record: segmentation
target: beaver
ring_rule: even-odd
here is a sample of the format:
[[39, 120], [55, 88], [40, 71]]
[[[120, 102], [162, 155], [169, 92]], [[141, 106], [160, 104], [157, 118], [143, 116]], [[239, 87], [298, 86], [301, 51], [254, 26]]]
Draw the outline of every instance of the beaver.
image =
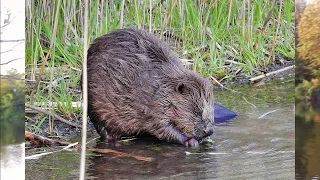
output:
[[180, 143], [186, 146], [198, 146], [199, 141], [213, 133], [214, 115], [213, 86], [210, 81], [199, 74], [184, 67], [179, 60], [178, 55], [172, 51], [166, 43], [147, 31], [134, 29], [119, 29], [95, 39], [88, 49], [87, 59], [88, 101], [88, 114], [91, 121], [99, 134], [104, 138], [108, 137], [117, 138], [124, 136], [136, 135], [147, 133], [161, 140]]

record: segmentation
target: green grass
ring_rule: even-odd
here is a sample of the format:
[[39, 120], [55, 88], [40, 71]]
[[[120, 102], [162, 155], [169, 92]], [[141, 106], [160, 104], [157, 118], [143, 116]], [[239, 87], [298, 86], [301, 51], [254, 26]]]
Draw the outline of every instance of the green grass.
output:
[[[89, 8], [89, 28], [88, 41], [92, 42], [95, 38], [112, 31], [121, 28], [121, 14], [123, 14], [123, 27], [142, 28], [148, 30], [151, 25], [152, 32], [169, 43], [181, 58], [190, 60], [192, 69], [206, 76], [212, 76], [223, 82], [239, 76], [248, 78], [264, 73], [258, 70], [273, 63], [273, 57], [268, 65], [267, 61], [269, 52], [273, 43], [273, 39], [276, 34], [277, 20], [280, 6], [277, 0], [270, 19], [263, 34], [259, 34], [273, 1], [257, 0], [241, 1], [232, 0], [230, 17], [228, 21], [228, 10], [231, 0], [221, 0], [201, 1], [199, 5], [197, 0], [183, 0], [152, 1], [152, 15], [150, 20], [150, 1], [129, 0], [125, 1], [123, 13], [121, 9], [121, 0], [102, 1], [90, 1]], [[64, 66], [81, 70], [83, 53], [83, 6], [77, 1], [61, 1], [61, 6], [57, 8], [58, 0], [48, 1], [33, 1], [27, 0], [26, 11], [26, 71], [28, 79], [36, 79], [36, 69], [40, 68], [49, 49], [51, 40], [54, 34], [55, 13], [58, 12], [58, 22], [54, 46], [46, 67], [55, 67]], [[58, 107], [58, 112], [65, 114], [74, 114], [76, 110], [70, 106], [70, 102], [81, 101], [80, 94], [76, 94], [65, 88], [69, 86], [79, 89], [80, 72], [71, 70], [66, 72], [71, 80], [67, 82], [62, 81], [57, 85], [45, 90], [46, 84], [41, 82], [27, 101], [34, 102], [42, 102], [53, 101], [66, 102], [66, 104]], [[275, 43], [275, 51], [272, 55], [294, 59], [294, 45], [294, 0], [283, 0], [278, 37]], [[49, 82], [57, 79], [60, 76], [53, 72], [44, 80]], [[257, 48], [252, 47], [257, 39]], [[164, 32], [173, 36], [162, 36]], [[237, 73], [241, 68], [241, 73]]]
[[[209, 49], [202, 53], [210, 52], [210, 56], [200, 60], [203, 61], [214, 61], [216, 66], [221, 66], [224, 62], [224, 55], [217, 60], [215, 54], [219, 54], [226, 55], [226, 51], [230, 45], [240, 54], [231, 54], [230, 59], [239, 58], [244, 64], [249, 66], [248, 72], [256, 66], [264, 64], [265, 58], [256, 58], [264, 54], [271, 45], [277, 24], [276, 20], [280, 5], [276, 4], [271, 18], [264, 34], [260, 35], [258, 30], [263, 24], [270, 9], [271, 1], [254, 0], [247, 4], [245, 10], [243, 7], [243, 2], [233, 0], [229, 25], [227, 23], [229, 0], [215, 1], [209, 1], [200, 5], [194, 0], [178, 1], [168, 1], [168, 5], [164, 2], [157, 4], [152, 4], [152, 22], [150, 22], [149, 13], [149, 1], [143, 1], [133, 0], [126, 1], [124, 9], [124, 27], [131, 27], [148, 29], [150, 23], [153, 31], [159, 36], [158, 32], [163, 32], [170, 29], [174, 35], [180, 37], [184, 43], [175, 42], [176, 47], [180, 47], [179, 52], [191, 50], [203, 45], [209, 45]], [[66, 1], [62, 3], [59, 12], [59, 16], [57, 32], [55, 44], [56, 49], [55, 56], [60, 64], [67, 64], [73, 67], [81, 68], [83, 27], [83, 23], [82, 11], [79, 2]], [[55, 8], [58, 0], [54, 0], [53, 4], [37, 4], [32, 0], [31, 9], [27, 8], [27, 51], [28, 53], [27, 64], [33, 64], [32, 60], [41, 63], [48, 48], [44, 43], [50, 44], [53, 29]], [[121, 6], [121, 1], [109, 1], [109, 3], [97, 1], [92, 1], [90, 6], [89, 21], [89, 42], [91, 42], [97, 37], [114, 30], [120, 28], [119, 22]], [[294, 58], [294, 36], [292, 28], [294, 21], [294, 1], [290, 0], [284, 0], [281, 17], [281, 24], [278, 41], [276, 44], [276, 51], [290, 58]], [[256, 50], [252, 48], [255, 38], [259, 39], [259, 48]], [[215, 47], [214, 44], [220, 44], [222, 47]], [[192, 60], [195, 56], [187, 56]]]

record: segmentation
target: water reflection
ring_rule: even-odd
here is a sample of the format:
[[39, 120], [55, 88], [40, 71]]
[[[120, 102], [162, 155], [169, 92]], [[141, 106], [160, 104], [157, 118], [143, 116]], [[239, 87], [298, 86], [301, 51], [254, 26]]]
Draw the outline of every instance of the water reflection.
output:
[[[138, 141], [133, 145], [126, 145], [115, 148], [118, 150], [123, 152], [132, 153], [132, 148], [134, 148], [134, 154], [138, 154], [149, 157], [153, 157], [155, 161], [148, 162], [140, 161], [130, 158], [116, 158], [108, 155], [104, 156], [91, 156], [90, 160], [91, 164], [87, 173], [92, 177], [100, 179], [110, 178], [111, 179], [167, 179], [196, 177], [202, 179], [207, 179], [207, 177], [214, 177], [214, 172], [217, 172], [217, 168], [218, 164], [216, 159], [214, 156], [202, 155], [194, 155], [186, 156], [184, 152], [188, 150], [188, 149], [179, 145], [165, 144], [162, 142], [154, 142], [150, 145], [150, 141]], [[155, 147], [159, 147], [161, 150], [155, 150]], [[99, 146], [99, 148], [103, 148], [103, 146]]]
[[296, 172], [296, 178], [299, 179], [316, 179], [316, 178], [320, 179], [320, 167], [319, 169], [320, 156], [320, 103], [309, 104], [303, 103], [299, 103], [296, 107], [296, 166], [295, 164]]

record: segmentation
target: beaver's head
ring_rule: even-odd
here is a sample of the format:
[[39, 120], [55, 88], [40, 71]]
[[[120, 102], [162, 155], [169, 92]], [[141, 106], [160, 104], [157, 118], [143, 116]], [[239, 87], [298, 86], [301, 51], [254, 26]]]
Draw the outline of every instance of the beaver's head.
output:
[[[155, 112], [160, 115], [155, 122], [158, 123], [153, 126], [154, 131], [153, 135], [157, 136], [160, 139], [164, 139], [170, 141], [177, 141], [188, 146], [197, 146], [199, 140], [211, 135], [213, 133], [214, 117], [213, 86], [211, 82], [192, 71], [182, 68], [175, 67], [171, 68], [167, 68], [165, 73], [159, 80], [160, 87], [157, 93], [158, 98], [157, 98], [155, 103], [157, 104]], [[167, 71], [171, 69], [171, 72]]]

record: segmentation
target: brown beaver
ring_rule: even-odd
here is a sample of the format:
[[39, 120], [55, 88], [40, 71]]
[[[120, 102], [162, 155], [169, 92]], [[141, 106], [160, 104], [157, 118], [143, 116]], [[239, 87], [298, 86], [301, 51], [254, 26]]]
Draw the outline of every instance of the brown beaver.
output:
[[91, 120], [99, 134], [103, 137], [107, 137], [107, 133], [113, 137], [119, 137], [125, 135], [137, 135], [143, 133], [151, 134], [161, 140], [172, 141], [178, 142], [187, 146], [198, 146], [198, 141], [212, 134], [213, 133], [214, 117], [213, 86], [210, 81], [200, 76], [199, 74], [185, 68], [180, 62], [177, 55], [173, 52], [165, 42], [161, 41], [152, 34], [142, 30], [130, 29], [120, 29], [95, 39], [88, 51], [87, 61], [88, 79], [88, 113]]

